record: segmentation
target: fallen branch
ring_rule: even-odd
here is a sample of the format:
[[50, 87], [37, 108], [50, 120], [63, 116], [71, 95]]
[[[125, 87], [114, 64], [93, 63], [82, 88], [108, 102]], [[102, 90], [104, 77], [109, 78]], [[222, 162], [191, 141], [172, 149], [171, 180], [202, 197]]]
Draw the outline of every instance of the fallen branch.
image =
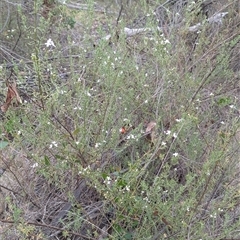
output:
[[[66, 233], [66, 230], [69, 234], [77, 236], [82, 237], [82, 239], [87, 239], [94, 240], [95, 238], [85, 236], [79, 233], [74, 232], [70, 231], [67, 230], [67, 229], [54, 226], [45, 224], [32, 222], [29, 221], [24, 223], [27, 225], [32, 225], [42, 227], [48, 228], [56, 230], [63, 232], [65, 231]], [[2, 219], [0, 219], [0, 222], [5, 223], [12, 224], [16, 224], [16, 222], [14, 221]]]
[[[123, 30], [123, 32], [126, 36], [127, 37], [131, 37], [141, 33], [148, 32], [150, 32], [154, 30], [150, 28], [137, 28], [133, 29], [125, 27]], [[211, 17], [207, 19], [207, 22], [211, 24], [215, 23], [222, 24], [222, 21], [224, 17], [229, 13], [227, 12], [224, 12], [216, 14]], [[189, 27], [188, 30], [188, 31], [192, 32], [196, 32], [197, 31], [203, 26], [204, 22], [200, 23], [198, 23], [195, 25]], [[103, 39], [109, 41], [111, 37], [111, 35], [110, 34], [103, 38]], [[160, 31], [164, 30], [160, 27], [156, 28]]]
[[[212, 24], [215, 23], [222, 24], [222, 21], [224, 17], [225, 16], [229, 13], [227, 12], [224, 12], [216, 14], [211, 17], [207, 19], [207, 23], [208, 22]], [[203, 24], [204, 23], [197, 23], [197, 24], [190, 27], [189, 28], [188, 30], [191, 32], [193, 32], [198, 31]]]

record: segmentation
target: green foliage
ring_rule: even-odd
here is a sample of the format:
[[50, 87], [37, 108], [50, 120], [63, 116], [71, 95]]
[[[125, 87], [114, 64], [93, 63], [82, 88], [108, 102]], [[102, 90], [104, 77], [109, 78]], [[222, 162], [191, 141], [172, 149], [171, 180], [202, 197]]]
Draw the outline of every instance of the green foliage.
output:
[[[118, 26], [112, 24], [114, 17], [97, 11], [93, 1], [88, 1], [87, 8], [80, 12], [76, 12], [56, 2], [52, 3], [47, 15], [42, 13], [43, 5], [42, 1], [34, 1], [33, 14], [27, 17], [19, 8], [19, 13], [27, 51], [23, 56], [29, 59], [21, 64], [17, 61], [13, 63], [20, 94], [26, 102], [20, 106], [10, 106], [1, 125], [4, 133], [12, 138], [0, 142], [0, 149], [9, 151], [9, 140], [17, 153], [24, 152], [26, 165], [13, 162], [20, 172], [11, 170], [18, 187], [12, 194], [16, 197], [9, 200], [10, 211], [8, 214], [17, 225], [18, 236], [26, 237], [38, 231], [47, 238], [53, 233], [61, 239], [70, 239], [74, 236], [78, 239], [100, 239], [101, 235], [108, 239], [218, 239], [239, 237], [239, 195], [237, 177], [239, 165], [239, 80], [230, 63], [235, 56], [232, 51], [238, 44], [237, 30], [231, 27], [231, 22], [235, 15], [229, 17], [215, 32], [200, 13], [203, 5], [191, 3], [182, 6], [182, 13], [186, 23], [180, 22], [178, 30], [174, 27], [158, 32], [155, 19], [157, 3], [142, 1], [124, 8]], [[140, 15], [148, 16], [145, 26], [154, 30], [128, 37], [120, 30]], [[187, 28], [201, 21], [205, 21], [198, 33], [188, 32]], [[166, 19], [172, 19], [175, 9], [170, 4]], [[149, 131], [146, 130], [151, 121], [157, 125]], [[1, 78], [6, 77], [8, 73], [1, 70]], [[104, 39], [108, 33], [112, 34], [110, 40]], [[28, 71], [31, 75], [29, 79], [25, 76]], [[41, 215], [35, 218], [34, 211]], [[30, 225], [28, 218], [35, 220]]]

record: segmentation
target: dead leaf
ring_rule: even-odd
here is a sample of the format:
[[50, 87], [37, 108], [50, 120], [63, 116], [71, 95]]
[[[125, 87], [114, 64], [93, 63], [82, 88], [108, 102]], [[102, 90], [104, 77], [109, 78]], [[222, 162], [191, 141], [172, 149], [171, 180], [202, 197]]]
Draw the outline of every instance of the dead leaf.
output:
[[13, 99], [16, 97], [18, 103], [22, 103], [22, 101], [19, 95], [16, 85], [15, 81], [14, 83], [9, 83], [7, 84], [8, 88], [6, 100], [5, 102], [1, 107], [2, 112], [4, 112], [5, 113], [8, 109]]
[[155, 121], [151, 121], [147, 124], [145, 132], [147, 139], [151, 141], [153, 144], [153, 142], [155, 138], [155, 129], [156, 125], [157, 125]]
[[152, 132], [156, 125], [156, 122], [152, 121], [148, 123], [146, 128], [145, 133], [149, 133]]

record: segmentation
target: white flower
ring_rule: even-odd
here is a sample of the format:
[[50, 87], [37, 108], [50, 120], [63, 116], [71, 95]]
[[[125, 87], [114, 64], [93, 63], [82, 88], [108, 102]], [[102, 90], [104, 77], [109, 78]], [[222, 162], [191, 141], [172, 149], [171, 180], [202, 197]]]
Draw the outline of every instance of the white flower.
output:
[[164, 146], [166, 145], [166, 142], [162, 141], [161, 145]]
[[54, 43], [51, 39], [52, 38], [48, 39], [46, 43], [45, 42], [46, 47], [52, 47], [50, 46], [56, 47]]
[[32, 168], [34, 168], [38, 167], [38, 163], [34, 163], [32, 166]]
[[170, 135], [171, 133], [171, 131], [169, 130], [163, 132], [167, 135]]
[[127, 136], [127, 139], [135, 139], [136, 137], [132, 134], [131, 134]]
[[76, 107], [74, 107], [73, 110], [82, 110], [82, 108], [78, 106]]
[[58, 146], [57, 142], [53, 141], [50, 145], [49, 148], [52, 148], [53, 146], [58, 147]]
[[174, 138], [177, 138], [177, 133], [174, 132], [173, 135]]
[[111, 184], [111, 179], [108, 175], [104, 181], [105, 184], [107, 185]]
[[176, 122], [182, 122], [183, 121], [182, 117], [181, 119], [176, 119]]
[[95, 146], [95, 148], [97, 148], [102, 144], [100, 143], [96, 143]]
[[91, 94], [87, 91], [85, 91], [85, 94], [90, 97], [91, 97]]
[[214, 213], [209, 216], [212, 218], [216, 218], [216, 213]]
[[60, 90], [61, 95], [62, 94], [65, 94], [67, 92], [64, 90]]
[[179, 154], [177, 152], [172, 154], [174, 155], [172, 156], [177, 157]]

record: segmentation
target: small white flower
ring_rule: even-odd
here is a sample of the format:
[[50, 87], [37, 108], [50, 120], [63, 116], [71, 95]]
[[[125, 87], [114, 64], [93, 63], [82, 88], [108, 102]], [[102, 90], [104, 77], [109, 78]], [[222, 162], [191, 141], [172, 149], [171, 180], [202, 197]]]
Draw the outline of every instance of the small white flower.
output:
[[131, 134], [127, 136], [127, 139], [135, 139], [135, 136], [132, 134]]
[[177, 152], [172, 154], [174, 155], [172, 156], [177, 157], [179, 154]]
[[226, 123], [223, 121], [221, 121], [221, 124], [224, 125]]
[[111, 184], [111, 179], [108, 175], [104, 181], [105, 184], [107, 185]]
[[171, 131], [169, 130], [163, 132], [167, 135], [170, 135], [171, 133]]
[[236, 107], [233, 105], [228, 106], [233, 109]]
[[125, 189], [126, 191], [130, 191], [130, 186], [126, 186]]
[[166, 142], [162, 141], [161, 145], [164, 146], [166, 145]]
[[46, 47], [52, 47], [50, 46], [56, 47], [54, 43], [51, 39], [52, 38], [48, 39], [46, 43], [45, 42]]
[[212, 92], [208, 95], [210, 96], [214, 96], [214, 94]]
[[74, 107], [73, 110], [82, 110], [82, 108], [78, 106], [79, 107]]
[[64, 90], [60, 90], [61, 95], [62, 94], [66, 93], [66, 91]]
[[174, 132], [173, 135], [174, 138], [177, 138], [177, 133]]
[[181, 119], [176, 119], [176, 122], [182, 122], [183, 121], [182, 117]]
[[32, 168], [34, 168], [38, 167], [38, 163], [34, 163], [32, 166]]
[[100, 143], [96, 143], [95, 146], [95, 148], [97, 148], [102, 144]]
[[58, 147], [58, 144], [54, 141], [50, 144], [49, 148], [52, 148], [53, 146]]
[[21, 131], [19, 131], [18, 130], [17, 135], [20, 135], [21, 133]]
[[79, 143], [79, 141], [76, 141], [76, 145], [80, 144]]
[[85, 92], [87, 96], [91, 97], [91, 94], [87, 91]]
[[214, 213], [209, 216], [212, 218], [216, 218], [216, 213]]

